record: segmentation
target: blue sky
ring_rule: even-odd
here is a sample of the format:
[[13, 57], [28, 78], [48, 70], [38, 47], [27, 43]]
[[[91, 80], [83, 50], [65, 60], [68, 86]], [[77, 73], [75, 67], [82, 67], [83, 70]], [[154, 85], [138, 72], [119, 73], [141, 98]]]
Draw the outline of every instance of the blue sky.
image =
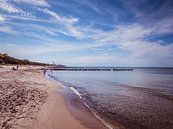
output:
[[0, 53], [8, 53], [9, 55], [24, 59], [29, 59], [34, 61], [38, 61], [52, 63], [53, 61], [58, 64], [73, 65], [83, 65], [126, 66], [173, 66], [173, 0], [0, 0]]

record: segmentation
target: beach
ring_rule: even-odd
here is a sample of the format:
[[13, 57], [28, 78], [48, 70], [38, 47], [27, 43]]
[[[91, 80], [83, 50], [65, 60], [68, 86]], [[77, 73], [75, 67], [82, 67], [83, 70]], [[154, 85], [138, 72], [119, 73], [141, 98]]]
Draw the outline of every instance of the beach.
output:
[[173, 107], [172, 95], [173, 91], [172, 84], [172, 69], [136, 69], [132, 72], [96, 72], [54, 71], [47, 71], [45, 78], [41, 67], [29, 66], [23, 66], [19, 67], [19, 70], [12, 70], [13, 66], [9, 65], [9, 66], [0, 67], [0, 129], [108, 129], [165, 129], [169, 129], [173, 127], [173, 115], [172, 111]]
[[[96, 128], [100, 127], [106, 129], [106, 127], [83, 107], [81, 111], [75, 110], [79, 115], [75, 114], [69, 107], [63, 96], [60, 95], [59, 92], [62, 88], [60, 83], [54, 81], [43, 76], [42, 71], [38, 70], [39, 67], [22, 67], [21, 69], [14, 71], [11, 70], [11, 66], [9, 66], [4, 68], [0, 68], [0, 128], [3, 129], [83, 129]], [[86, 118], [85, 116], [86, 113]]]

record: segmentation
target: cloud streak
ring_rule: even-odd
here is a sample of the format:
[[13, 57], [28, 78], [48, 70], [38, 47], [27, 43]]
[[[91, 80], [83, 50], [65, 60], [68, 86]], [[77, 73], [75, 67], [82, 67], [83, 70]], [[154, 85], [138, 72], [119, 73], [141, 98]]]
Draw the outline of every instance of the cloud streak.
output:
[[5, 20], [5, 18], [4, 17], [0, 15], [0, 22], [6, 21]]
[[9, 13], [18, 13], [23, 12], [19, 9], [14, 5], [13, 5], [6, 1], [2, 0], [0, 0], [0, 9]]
[[45, 7], [51, 7], [51, 5], [45, 0], [12, 0], [19, 3], [24, 3], [32, 5], [40, 6]]

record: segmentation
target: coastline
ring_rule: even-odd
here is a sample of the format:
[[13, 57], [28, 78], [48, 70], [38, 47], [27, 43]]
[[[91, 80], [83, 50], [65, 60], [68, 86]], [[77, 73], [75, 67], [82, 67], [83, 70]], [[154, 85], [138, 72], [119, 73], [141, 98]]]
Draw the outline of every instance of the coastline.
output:
[[67, 106], [73, 116], [74, 117], [82, 123], [82, 124], [91, 129], [111, 129], [113, 128], [108, 128], [108, 127], [99, 117], [95, 115], [89, 107], [87, 107], [86, 103], [81, 100], [82, 99], [78, 97], [80, 96], [78, 96], [70, 89], [66, 87], [62, 90], [61, 90], [60, 94], [62, 95], [65, 100]]
[[76, 120], [71, 114], [71, 113], [67, 107], [63, 97], [57, 93], [61, 90], [61, 85], [56, 82], [50, 79], [45, 78], [45, 80], [48, 86], [49, 86], [48, 97], [47, 101], [44, 104], [41, 108], [40, 112], [39, 112], [37, 120], [38, 120], [36, 124], [35, 124], [33, 129], [69, 129], [67, 128], [76, 129], [88, 129], [88, 128], [81, 124], [80, 121]]
[[[39, 70], [36, 70], [39, 68], [31, 67], [21, 67], [23, 68], [16, 71], [9, 70], [9, 66], [8, 68], [0, 68], [0, 72], [2, 76], [0, 76], [0, 81], [6, 81], [3, 83], [10, 83], [8, 84], [14, 83], [14, 79], [20, 82], [16, 84], [22, 85], [17, 88], [21, 88], [24, 86], [24, 89], [28, 89], [26, 88], [29, 87], [29, 90], [26, 92], [27, 94], [25, 97], [27, 101], [24, 105], [20, 105], [22, 106], [15, 105], [17, 100], [11, 101], [12, 98], [2, 98], [5, 97], [1, 95], [1, 100], [3, 99], [8, 99], [5, 101], [7, 101], [11, 102], [8, 104], [14, 103], [14, 107], [16, 110], [16, 112], [12, 113], [12, 111], [10, 110], [2, 112], [2, 110], [0, 110], [0, 115], [1, 119], [0, 124], [0, 128], [4, 129], [8, 127], [10, 128], [23, 129], [69, 129], [67, 128], [74, 129], [85, 129], [94, 128], [90, 126], [92, 124], [88, 124], [93, 122], [88, 120], [94, 120], [97, 122], [93, 124], [101, 124], [98, 126], [102, 126], [102, 123], [95, 118], [91, 114], [87, 116], [85, 113], [79, 112], [85, 119], [81, 119], [74, 116], [74, 112], [69, 108], [67, 102], [63, 96], [58, 93], [62, 89], [59, 83], [53, 80], [54, 79], [45, 78]], [[38, 95], [36, 96], [28, 94], [28, 92], [37, 89]], [[6, 105], [1, 101], [1, 105], [3, 105], [6, 109]], [[23, 112], [23, 109], [24, 109], [29, 112]], [[22, 84], [26, 81], [26, 85]], [[7, 96], [13, 95], [10, 93]], [[8, 91], [10, 89], [3, 89]], [[21, 118], [17, 115], [20, 114]], [[2, 82], [0, 85], [3, 86]], [[18, 109], [22, 109], [21, 110], [17, 110]], [[87, 118], [92, 118], [90, 119]]]
[[[75, 88], [70, 86], [66, 86], [60, 81], [55, 78], [54, 77], [54, 76], [48, 74], [48, 76], [49, 78], [57, 83], [62, 87], [62, 90], [60, 91], [61, 97], [62, 95], [68, 108], [73, 116], [74, 117], [79, 120], [82, 124], [91, 129], [120, 129], [119, 125], [113, 126], [108, 123], [100, 116], [96, 110], [91, 107], [84, 101], [82, 96], [80, 94]], [[125, 129], [123, 128], [121, 124], [121, 128]]]

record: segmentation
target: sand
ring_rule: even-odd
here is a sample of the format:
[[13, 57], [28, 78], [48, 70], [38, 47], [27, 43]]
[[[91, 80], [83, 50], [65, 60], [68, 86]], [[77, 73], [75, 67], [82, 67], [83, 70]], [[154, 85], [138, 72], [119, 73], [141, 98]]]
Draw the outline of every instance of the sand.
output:
[[[58, 94], [58, 90], [62, 89], [61, 88], [59, 83], [59, 85], [54, 81], [50, 80], [46, 80], [45, 83], [47, 83], [48, 86], [49, 84], [48, 98], [45, 104], [41, 107], [41, 111], [39, 112], [37, 121], [35, 124], [34, 129], [88, 129], [88, 128], [81, 124], [80, 121], [79, 121], [73, 117], [71, 113], [67, 107], [63, 97]], [[58, 85], [58, 89], [57, 87]]]
[[89, 129], [83, 125], [81, 121], [77, 120], [72, 114], [68, 108], [63, 97], [57, 93], [62, 89], [61, 88], [60, 84], [52, 80], [45, 78], [42, 74], [42, 72], [32, 67], [25, 67], [17, 71], [13, 71], [9, 68], [0, 68], [0, 129]]
[[[3, 129], [8, 129], [12, 128], [17, 129], [21, 129], [26, 128], [24, 129], [29, 129], [34, 121], [36, 120], [37, 116], [38, 113], [41, 107], [46, 101], [46, 99], [48, 95], [44, 84], [36, 81], [31, 81], [32, 79], [31, 78], [34, 78], [37, 73], [36, 71], [31, 71], [33, 72], [26, 70], [23, 71], [19, 70], [20, 71], [1, 70], [0, 75], [0, 128]], [[29, 77], [28, 73], [32, 73], [33, 77]]]

